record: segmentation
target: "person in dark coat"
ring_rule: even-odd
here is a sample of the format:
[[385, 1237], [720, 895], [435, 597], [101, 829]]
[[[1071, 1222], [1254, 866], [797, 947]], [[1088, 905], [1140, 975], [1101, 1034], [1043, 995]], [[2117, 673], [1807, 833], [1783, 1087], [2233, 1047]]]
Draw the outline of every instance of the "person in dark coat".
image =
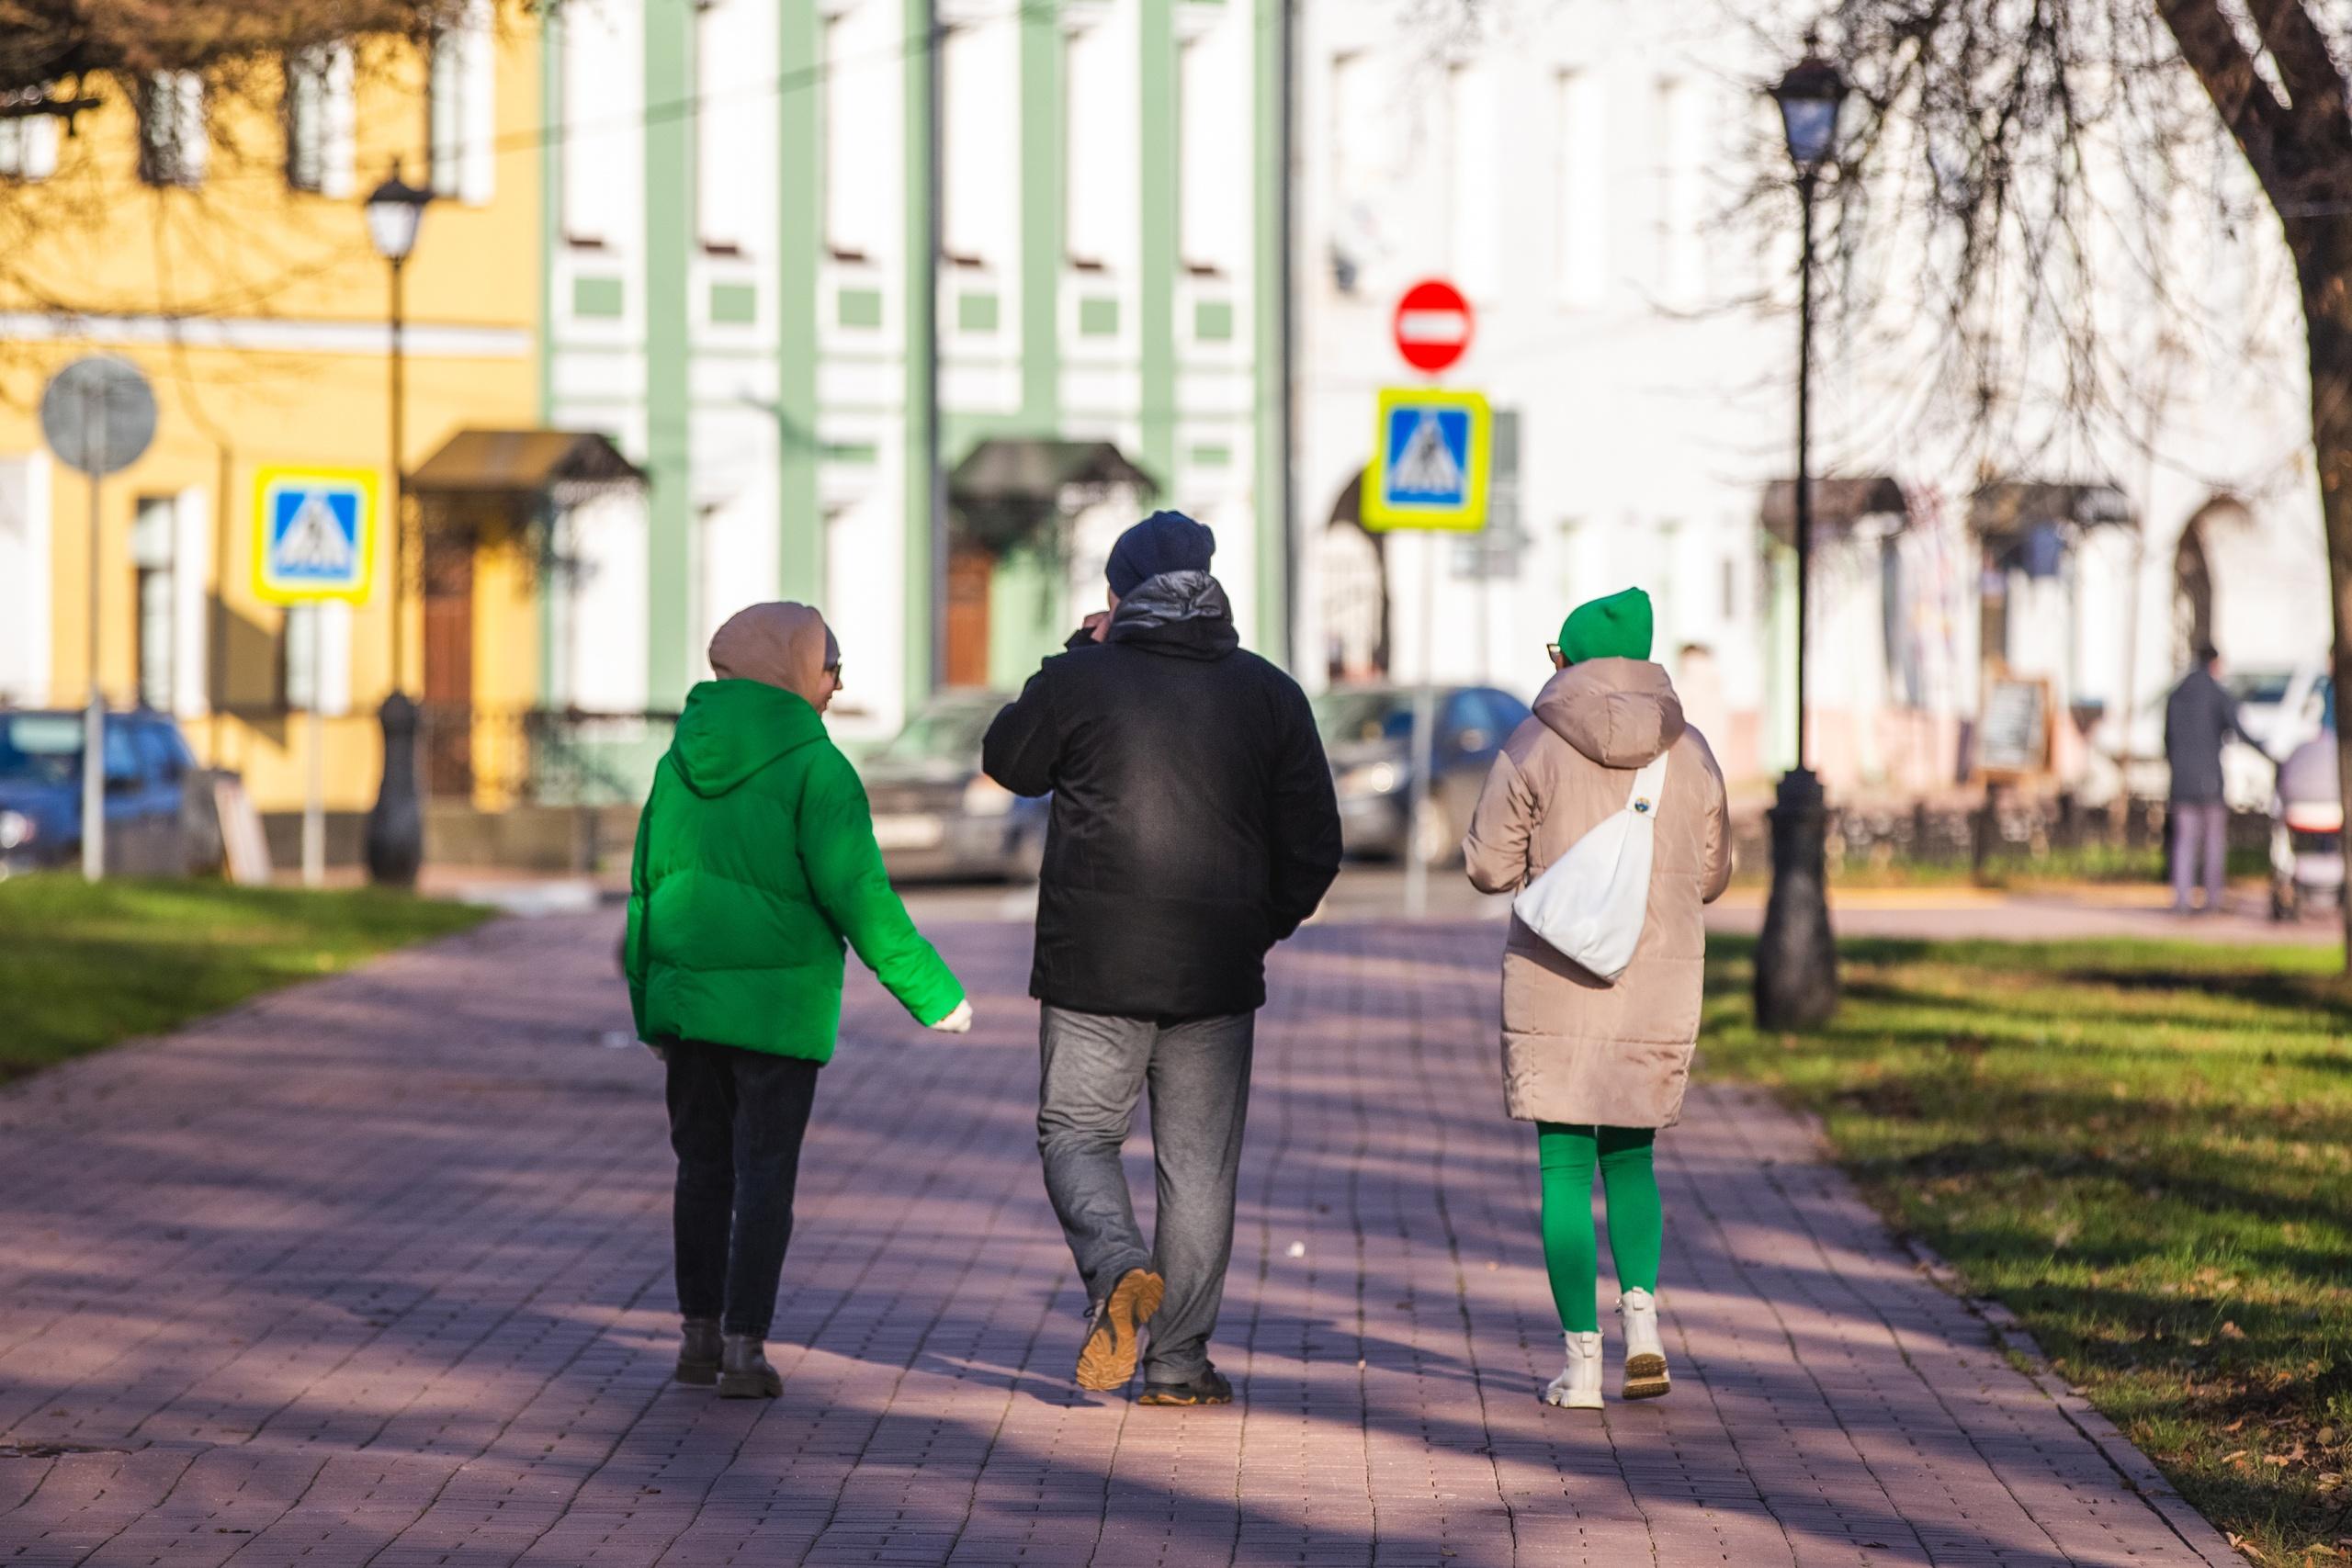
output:
[[[1031, 991], [1042, 1005], [1039, 1137], [1047, 1190], [1089, 1292], [1091, 1313], [1077, 1380], [1090, 1390], [1119, 1390], [1135, 1375], [1139, 1329], [1151, 1321], [1143, 1404], [1226, 1404], [1232, 1391], [1206, 1357], [1229, 1258], [1256, 1011], [1265, 1001], [1264, 955], [1314, 913], [1339, 870], [1342, 843], [1332, 780], [1306, 698], [1286, 673], [1241, 648], [1225, 591], [1209, 571], [1214, 536], [1183, 514], [1163, 511], [1126, 531], [1109, 558], [1110, 611], [1093, 615], [994, 720], [983, 742], [985, 772], [1018, 795], [1053, 795], [1040, 886]], [[1120, 1153], [1136, 1101], [1149, 1088], [1159, 1197], [1155, 1245], [1144, 1242], [1124, 1176]]]
[[2219, 679], [2222, 664], [2215, 648], [2201, 644], [2195, 652], [2196, 665], [2171, 694], [2166, 703], [2165, 741], [2170, 777], [2168, 816], [2171, 826], [2171, 870], [2175, 913], [2192, 913], [2191, 890], [2202, 874], [2204, 913], [2219, 913], [2223, 907], [2228, 818], [2222, 759], [2224, 743], [2233, 734], [2260, 748], [2245, 734], [2235, 701]]

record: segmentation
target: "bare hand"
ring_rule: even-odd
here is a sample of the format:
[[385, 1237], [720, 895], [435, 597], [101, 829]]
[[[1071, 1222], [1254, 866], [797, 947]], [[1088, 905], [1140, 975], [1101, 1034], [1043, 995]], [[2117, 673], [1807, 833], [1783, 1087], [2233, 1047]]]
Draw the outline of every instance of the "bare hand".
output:
[[1082, 629], [1090, 635], [1094, 642], [1100, 643], [1105, 640], [1111, 614], [1108, 610], [1091, 613], [1082, 620]]

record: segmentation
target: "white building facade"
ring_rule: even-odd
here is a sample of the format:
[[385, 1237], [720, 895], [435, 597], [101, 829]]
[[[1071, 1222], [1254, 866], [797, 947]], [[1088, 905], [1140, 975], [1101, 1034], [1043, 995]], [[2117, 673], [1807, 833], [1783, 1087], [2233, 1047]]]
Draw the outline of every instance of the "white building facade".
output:
[[[1779, 146], [1774, 107], [1760, 91], [1786, 67], [1709, 4], [1623, 6], [1592, 0], [1490, 7], [1480, 37], [1450, 40], [1413, 26], [1429, 9], [1396, 0], [1318, 0], [1303, 6], [1297, 62], [1298, 651], [1307, 678], [1480, 681], [1531, 695], [1549, 672], [1543, 649], [1574, 604], [1635, 584], [1657, 601], [1658, 653], [1734, 778], [1758, 781], [1794, 761], [1793, 498], [1796, 202], [1789, 192], [1751, 202], [1758, 145]], [[2158, 221], [2173, 300], [2196, 307], [2190, 330], [2114, 266], [2115, 354], [2143, 397], [2086, 435], [2052, 441], [2015, 471], [1983, 472], [1963, 438], [1933, 434], [1915, 383], [1936, 356], [1932, 310], [1879, 300], [1880, 332], [1826, 312], [1815, 340], [1814, 471], [1817, 477], [1809, 684], [1814, 762], [1835, 784], [1917, 793], [1962, 783], [1985, 671], [2047, 679], [2062, 716], [2053, 760], [2060, 781], [2097, 792], [2119, 782], [2107, 756], [2155, 745], [2152, 714], [2198, 636], [2211, 634], [2238, 669], [2285, 669], [2324, 660], [2330, 635], [2296, 297], [2274, 226], [2185, 195]], [[1379, 388], [1415, 382], [1389, 341], [1397, 296], [1425, 276], [1451, 278], [1478, 312], [1473, 347], [1443, 382], [1485, 392], [1498, 413], [1496, 527], [1482, 546], [1422, 535], [1370, 540], [1353, 522]], [[2233, 150], [2217, 141], [2211, 166], [2243, 193]], [[1425, 578], [1436, 634], [1423, 632]]]

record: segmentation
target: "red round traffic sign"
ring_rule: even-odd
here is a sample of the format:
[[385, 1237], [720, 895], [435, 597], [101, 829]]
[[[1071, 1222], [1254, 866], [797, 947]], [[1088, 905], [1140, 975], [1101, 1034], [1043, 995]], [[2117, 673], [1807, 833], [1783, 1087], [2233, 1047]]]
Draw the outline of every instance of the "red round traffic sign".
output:
[[1396, 310], [1393, 326], [1396, 344], [1402, 357], [1415, 368], [1427, 372], [1442, 371], [1463, 357], [1472, 340], [1474, 321], [1470, 304], [1455, 288], [1443, 280], [1430, 279], [1417, 283], [1403, 295]]

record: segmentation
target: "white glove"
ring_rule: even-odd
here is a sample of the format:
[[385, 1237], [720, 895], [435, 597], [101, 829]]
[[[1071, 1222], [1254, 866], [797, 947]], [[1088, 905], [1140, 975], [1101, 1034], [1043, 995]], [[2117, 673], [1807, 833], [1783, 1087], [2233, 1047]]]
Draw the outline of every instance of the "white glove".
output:
[[973, 1011], [969, 1000], [961, 1000], [952, 1013], [927, 1026], [932, 1031], [952, 1034], [968, 1034], [973, 1023]]

